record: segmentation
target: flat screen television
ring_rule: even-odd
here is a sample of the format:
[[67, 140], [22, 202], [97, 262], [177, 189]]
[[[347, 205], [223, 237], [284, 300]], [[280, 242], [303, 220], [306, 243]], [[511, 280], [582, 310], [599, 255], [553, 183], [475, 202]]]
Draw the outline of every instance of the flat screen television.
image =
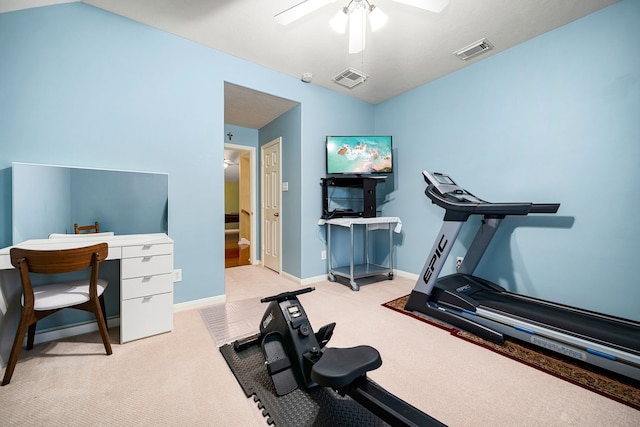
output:
[[392, 140], [392, 136], [327, 136], [326, 141], [326, 171], [327, 175], [364, 175], [389, 174], [393, 172], [393, 161]]

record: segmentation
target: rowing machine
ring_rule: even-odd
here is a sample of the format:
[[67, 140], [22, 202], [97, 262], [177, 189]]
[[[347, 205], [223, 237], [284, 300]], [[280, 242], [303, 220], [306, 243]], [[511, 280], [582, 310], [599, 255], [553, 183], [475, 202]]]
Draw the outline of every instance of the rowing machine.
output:
[[384, 421], [394, 426], [443, 426], [443, 424], [406, 402], [390, 393], [368, 378], [366, 373], [378, 368], [383, 364], [379, 353], [375, 348], [365, 345], [348, 348], [332, 348], [326, 346], [333, 333], [335, 322], [324, 326], [314, 333], [305, 311], [297, 297], [298, 295], [310, 292], [315, 288], [306, 288], [261, 299], [262, 303], [269, 303], [260, 323], [260, 334], [238, 340], [234, 344], [235, 351], [240, 352], [252, 345], [261, 345], [266, 367], [278, 396], [282, 396], [291, 392], [300, 387], [306, 389], [319, 386], [332, 388], [342, 395], [348, 395]]

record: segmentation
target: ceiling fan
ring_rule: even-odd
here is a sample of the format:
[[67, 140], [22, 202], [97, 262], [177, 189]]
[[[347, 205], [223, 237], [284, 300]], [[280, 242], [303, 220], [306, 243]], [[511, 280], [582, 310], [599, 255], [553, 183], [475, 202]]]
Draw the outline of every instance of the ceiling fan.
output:
[[[331, 28], [340, 33], [344, 33], [348, 23], [349, 27], [349, 53], [358, 53], [365, 49], [365, 39], [366, 17], [369, 17], [372, 32], [384, 26], [388, 18], [378, 7], [373, 4], [373, 0], [346, 0], [347, 5], [340, 10], [330, 22]], [[301, 18], [330, 3], [334, 3], [337, 0], [305, 0], [274, 16], [276, 21], [279, 25], [287, 25]], [[437, 13], [441, 11], [449, 4], [449, 0], [391, 0], [395, 2]]]

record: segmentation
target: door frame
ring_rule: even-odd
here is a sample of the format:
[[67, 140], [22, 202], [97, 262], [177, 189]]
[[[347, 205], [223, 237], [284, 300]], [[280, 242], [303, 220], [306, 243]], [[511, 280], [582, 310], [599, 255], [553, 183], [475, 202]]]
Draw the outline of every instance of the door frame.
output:
[[278, 261], [278, 274], [282, 275], [282, 226], [283, 222], [282, 195], [282, 137], [280, 136], [259, 147], [260, 149], [260, 181], [261, 185], [260, 200], [260, 224], [261, 240], [260, 244], [261, 262], [264, 267], [264, 253], [265, 231], [263, 225], [265, 216], [264, 199], [264, 186], [265, 178], [264, 161], [263, 161], [265, 149], [270, 148], [275, 145], [279, 146], [278, 154], [279, 153], [278, 163], [279, 173], [278, 172], [279, 182], [277, 187], [279, 192], [279, 207], [280, 205], [278, 235], [277, 235], [279, 252]]
[[257, 202], [256, 183], [256, 170], [257, 166], [256, 157], [256, 147], [248, 146], [238, 144], [224, 143], [224, 149], [229, 149], [249, 152], [251, 166], [250, 170], [251, 182], [251, 210], [250, 243], [251, 241], [250, 251], [251, 264], [257, 264], [256, 251], [256, 214], [255, 216]]

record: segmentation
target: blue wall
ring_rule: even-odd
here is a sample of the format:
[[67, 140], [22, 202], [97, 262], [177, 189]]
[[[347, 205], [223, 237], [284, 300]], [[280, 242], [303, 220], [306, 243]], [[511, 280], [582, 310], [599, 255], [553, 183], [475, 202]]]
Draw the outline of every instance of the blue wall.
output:
[[[301, 136], [301, 108], [300, 104], [260, 129], [259, 135], [260, 147], [281, 136], [280, 148], [282, 173], [280, 178], [283, 183], [288, 183], [288, 191], [281, 193], [280, 219], [282, 240], [281, 253], [287, 255], [282, 257], [282, 271], [297, 277], [301, 277], [301, 228], [302, 206], [300, 202], [301, 198], [301, 149], [302, 145]], [[257, 222], [261, 224], [260, 212], [257, 212]], [[258, 153], [260, 167], [263, 158]], [[259, 181], [261, 174], [257, 174]], [[261, 243], [259, 236], [257, 241]]]
[[[400, 216], [404, 225], [395, 257], [398, 269], [418, 274], [442, 220], [442, 212], [425, 198], [422, 169], [445, 171], [482, 198], [494, 201], [524, 200], [562, 202], [557, 218], [507, 220], [478, 273], [520, 292], [640, 320], [640, 292], [634, 272], [635, 242], [640, 241], [640, 229], [632, 217], [640, 202], [634, 191], [640, 174], [640, 83], [640, 58], [634, 42], [640, 39], [640, 1], [624, 1], [379, 105], [374, 106], [270, 70], [81, 3], [67, 4], [0, 14], [0, 221], [0, 245], [10, 245], [10, 163], [15, 161], [169, 173], [170, 233], [176, 244], [175, 267], [183, 269], [183, 281], [175, 286], [175, 303], [220, 295], [224, 292], [223, 237], [223, 146], [228, 126], [224, 126], [223, 95], [225, 81], [299, 102], [299, 124], [289, 115], [259, 131], [259, 144], [288, 132], [287, 140], [301, 144], [284, 154], [283, 179], [289, 183], [285, 209], [295, 222], [284, 246], [285, 271], [304, 279], [326, 274], [326, 262], [319, 258], [325, 247], [325, 229], [316, 224], [321, 211], [319, 178], [324, 176], [324, 137], [329, 134], [393, 134], [396, 158], [394, 178], [385, 184], [387, 201], [382, 208], [383, 215]], [[473, 231], [471, 225], [464, 230], [452, 256], [462, 255]]]
[[[301, 141], [313, 141], [317, 152], [331, 127], [373, 129], [373, 107], [365, 103], [269, 70], [251, 63], [81, 3], [72, 3], [0, 14], [0, 140], [2, 144], [0, 158], [1, 208], [0, 246], [11, 245], [10, 205], [11, 201], [10, 162], [24, 162], [169, 173], [169, 201], [170, 235], [175, 241], [175, 268], [183, 269], [183, 281], [175, 286], [175, 303], [222, 295], [224, 291], [223, 202], [224, 194], [222, 158], [225, 132], [223, 98], [225, 81], [300, 102], [305, 107], [301, 109]], [[320, 210], [319, 189], [309, 197], [316, 205], [302, 205], [301, 214], [314, 230]], [[300, 170], [303, 163], [317, 162], [317, 153], [299, 149], [300, 162], [294, 167]], [[304, 171], [316, 184], [324, 168], [322, 162]], [[303, 187], [306, 183], [298, 176], [289, 179]], [[318, 259], [316, 269], [320, 275], [324, 264]], [[291, 203], [303, 202], [299, 193]], [[211, 227], [212, 221], [219, 221], [220, 227]], [[316, 239], [318, 249], [323, 241]], [[282, 174], [290, 176], [286, 167]]]
[[[479, 197], [492, 201], [562, 202], [557, 217], [507, 219], [476, 273], [521, 293], [639, 320], [640, 289], [635, 268], [640, 229], [634, 215], [640, 208], [637, 186], [640, 180], [640, 49], [636, 48], [640, 35], [640, 1], [624, 1], [376, 106], [376, 132], [393, 134], [398, 155], [395, 200], [385, 206], [385, 214], [401, 216], [404, 227], [403, 244], [397, 250], [398, 269], [418, 274], [440, 226], [443, 212], [425, 197], [421, 170], [444, 172]], [[466, 224], [451, 257], [463, 256], [477, 224]], [[452, 259], [448, 261], [447, 272], [454, 272]]]
[[[318, 104], [302, 104], [303, 116], [313, 118], [303, 122], [303, 140], [301, 164], [301, 184], [300, 205], [302, 210], [301, 225], [302, 278], [308, 278], [327, 274], [326, 260], [321, 260], [321, 251], [326, 249], [326, 233], [325, 226], [319, 226], [317, 223], [322, 212], [322, 192], [320, 178], [326, 176], [325, 159], [325, 149], [326, 135], [372, 134], [374, 127], [374, 113], [375, 109], [373, 105], [361, 103], [355, 109], [357, 101], [346, 97], [338, 102], [330, 97], [328, 92], [317, 91]], [[324, 105], [327, 108], [318, 108]], [[306, 137], [307, 133], [313, 136]]]
[[[257, 148], [258, 146], [258, 138], [259, 132], [257, 129], [253, 129], [229, 124], [224, 124], [224, 132], [223, 139], [225, 143], [240, 145]], [[228, 133], [232, 133], [232, 138], [230, 142], [229, 140]]]

